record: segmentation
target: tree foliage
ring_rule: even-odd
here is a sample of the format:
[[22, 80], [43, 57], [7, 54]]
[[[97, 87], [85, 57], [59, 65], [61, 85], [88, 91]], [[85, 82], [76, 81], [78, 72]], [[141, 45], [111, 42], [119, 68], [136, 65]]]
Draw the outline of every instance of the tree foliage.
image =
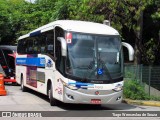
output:
[[36, 0], [35, 4], [27, 2], [24, 0], [0, 0], [0, 44], [15, 44], [17, 38], [21, 35], [25, 34], [34, 29], [55, 20], [62, 19], [68, 19], [79, 20], [92, 21], [102, 23], [106, 19], [111, 20], [111, 25], [119, 31], [123, 40], [131, 44], [135, 49], [135, 64], [160, 64], [159, 58], [160, 54], [159, 52], [160, 46], [160, 4], [159, 0], [122, 0], [124, 1], [116, 0]]

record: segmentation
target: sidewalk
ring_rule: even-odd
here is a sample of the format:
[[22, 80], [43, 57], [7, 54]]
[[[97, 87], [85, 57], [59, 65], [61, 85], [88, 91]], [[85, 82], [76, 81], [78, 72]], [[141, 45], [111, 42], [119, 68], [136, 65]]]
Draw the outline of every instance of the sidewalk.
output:
[[150, 101], [136, 100], [124, 99], [123, 101], [124, 103], [133, 104], [140, 105], [149, 106], [153, 106], [160, 107], [160, 101]]

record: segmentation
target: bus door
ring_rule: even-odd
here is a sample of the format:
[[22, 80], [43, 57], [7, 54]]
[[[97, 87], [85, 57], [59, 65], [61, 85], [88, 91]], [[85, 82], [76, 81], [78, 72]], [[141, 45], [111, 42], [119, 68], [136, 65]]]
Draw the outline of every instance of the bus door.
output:
[[0, 72], [4, 74], [4, 76], [6, 76], [6, 72], [5, 72], [7, 68], [7, 66], [5, 62], [4, 56], [1, 49], [0, 50]]
[[0, 51], [2, 52], [0, 53], [2, 57], [1, 60], [1, 65], [6, 75], [4, 81], [7, 82], [16, 82], [15, 77], [15, 53], [11, 52], [13, 51], [11, 50], [4, 49]]
[[5, 76], [6, 76], [4, 71], [0, 63], [0, 73], [1, 73]]

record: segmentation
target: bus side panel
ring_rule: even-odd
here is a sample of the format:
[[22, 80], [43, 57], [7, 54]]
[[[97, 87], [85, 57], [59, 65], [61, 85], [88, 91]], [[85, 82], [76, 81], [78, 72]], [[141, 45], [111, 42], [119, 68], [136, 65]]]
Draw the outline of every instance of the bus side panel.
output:
[[42, 93], [46, 95], [47, 95], [47, 81], [46, 76], [47, 76], [45, 72], [46, 72], [44, 68], [37, 68], [37, 79], [36, 77], [37, 83], [37, 90]]
[[62, 101], [64, 101], [64, 94], [65, 96], [64, 90], [64, 86], [62, 82], [63, 81], [66, 83], [68, 83], [68, 79], [64, 77], [62, 77], [64, 76], [60, 74], [59, 71], [55, 71], [55, 80], [53, 81], [54, 85], [53, 89], [54, 93], [54, 97], [59, 100]]
[[19, 63], [20, 61], [19, 62], [17, 58], [26, 58], [26, 55], [20, 55], [16, 54], [16, 59], [15, 64], [16, 66], [15, 67], [15, 71], [16, 75], [15, 73], [16, 81], [18, 84], [21, 84], [21, 75], [23, 75], [23, 78], [25, 84], [26, 76], [26, 66], [20, 65], [18, 65], [18, 61]]
[[21, 84], [21, 74], [23, 76], [24, 84], [27, 82], [25, 82], [26, 80], [26, 66], [24, 66], [16, 65], [16, 82], [19, 84]]
[[51, 58], [46, 56], [45, 58], [46, 64], [45, 68], [46, 80], [51, 80], [52, 85], [52, 89], [53, 93], [52, 96], [56, 99], [62, 101], [63, 101], [63, 85], [60, 79], [63, 79], [64, 78], [63, 75], [60, 74], [59, 71], [57, 71], [55, 67], [56, 67], [55, 64], [55, 63]]

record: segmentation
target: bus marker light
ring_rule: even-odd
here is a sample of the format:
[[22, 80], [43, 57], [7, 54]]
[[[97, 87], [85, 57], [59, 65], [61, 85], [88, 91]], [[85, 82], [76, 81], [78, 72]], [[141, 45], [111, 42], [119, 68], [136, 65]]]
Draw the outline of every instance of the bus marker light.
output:
[[72, 34], [71, 33], [67, 33], [66, 35], [66, 39], [67, 43], [72, 43]]

